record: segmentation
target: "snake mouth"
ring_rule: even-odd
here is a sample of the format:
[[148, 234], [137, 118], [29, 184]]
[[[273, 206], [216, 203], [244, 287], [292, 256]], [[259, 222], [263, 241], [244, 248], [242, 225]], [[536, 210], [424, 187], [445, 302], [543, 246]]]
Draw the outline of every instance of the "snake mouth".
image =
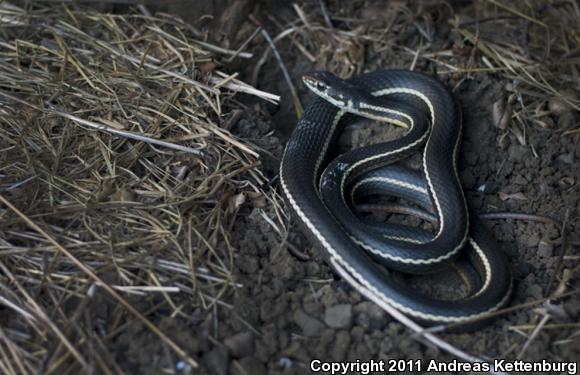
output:
[[313, 75], [305, 74], [307, 75], [303, 75], [302, 78], [303, 82], [308, 85], [315, 85], [317, 81], [314, 77]]
[[304, 75], [302, 78], [303, 81], [310, 90], [314, 91], [318, 95], [324, 94], [329, 91], [330, 86], [324, 82], [325, 81], [316, 72]]

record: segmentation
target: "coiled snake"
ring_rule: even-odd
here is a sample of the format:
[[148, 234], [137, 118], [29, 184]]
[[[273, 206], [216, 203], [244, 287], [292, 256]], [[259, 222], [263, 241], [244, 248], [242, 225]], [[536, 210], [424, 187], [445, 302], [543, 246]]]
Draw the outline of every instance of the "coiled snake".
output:
[[[457, 172], [457, 157], [462, 134], [461, 113], [451, 93], [438, 81], [421, 73], [399, 70], [385, 70], [360, 75], [348, 80], [342, 80], [327, 72], [317, 72], [303, 77], [304, 83], [319, 96], [308, 106], [293, 132], [285, 150], [280, 169], [281, 185], [285, 199], [307, 234], [322, 250], [326, 259], [335, 270], [348, 273], [350, 279], [376, 302], [381, 301], [389, 304], [415, 319], [430, 324], [461, 323], [484, 317], [508, 303], [512, 287], [512, 279], [507, 262], [497, 245], [475, 218], [470, 218]], [[397, 280], [384, 268], [410, 273], [425, 273], [446, 270], [465, 248], [480, 281], [467, 298], [450, 301], [433, 298]], [[435, 234], [416, 228], [402, 225], [370, 223], [352, 210], [354, 195], [378, 193], [401, 197], [409, 200], [436, 214], [439, 224]], [[407, 128], [405, 135], [392, 141], [365, 146], [346, 153], [330, 161], [334, 142], [345, 125], [355, 120], [357, 115]], [[418, 152], [422, 152], [422, 170], [417, 172], [394, 164]]]

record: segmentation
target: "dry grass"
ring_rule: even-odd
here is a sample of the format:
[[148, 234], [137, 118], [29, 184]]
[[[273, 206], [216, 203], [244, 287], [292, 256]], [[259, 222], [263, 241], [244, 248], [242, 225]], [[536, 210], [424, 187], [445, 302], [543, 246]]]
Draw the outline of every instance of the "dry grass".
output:
[[[0, 21], [5, 28], [0, 39], [0, 188], [0, 300], [2, 315], [0, 327], [0, 372], [7, 374], [76, 372], [81, 369], [113, 374], [119, 370], [107, 344], [123, 331], [132, 320], [140, 320], [189, 366], [197, 366], [193, 358], [146, 318], [151, 311], [139, 311], [132, 305], [141, 300], [169, 307], [171, 316], [181, 316], [197, 306], [208, 310], [236, 285], [231, 274], [235, 256], [229, 233], [241, 207], [254, 207], [280, 229], [283, 216], [277, 198], [258, 168], [260, 164], [256, 148], [234, 137], [227, 129], [244, 108], [233, 96], [242, 91], [276, 103], [279, 97], [257, 90], [218, 70], [221, 58], [249, 58], [250, 53], [225, 50], [197, 39], [196, 30], [171, 16], [113, 15], [76, 11], [66, 6], [36, 7], [27, 12], [2, 2]], [[97, 319], [92, 312], [96, 303], [105, 304], [111, 313]], [[92, 334], [91, 321], [97, 321], [103, 336]]]

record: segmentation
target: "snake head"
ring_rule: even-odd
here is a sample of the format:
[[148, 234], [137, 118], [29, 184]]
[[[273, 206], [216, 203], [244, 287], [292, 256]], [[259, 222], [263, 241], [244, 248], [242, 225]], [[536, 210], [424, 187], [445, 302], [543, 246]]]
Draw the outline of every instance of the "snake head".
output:
[[303, 81], [309, 89], [318, 94], [320, 93], [324, 93], [331, 89], [334, 84], [338, 81], [342, 80], [328, 71], [316, 71], [311, 73], [307, 74], [302, 77]]
[[319, 96], [325, 99], [338, 107], [345, 108], [351, 107], [357, 102], [352, 100], [352, 93], [358, 91], [356, 87], [346, 81], [327, 71], [316, 71], [303, 76], [303, 81], [309, 89]]

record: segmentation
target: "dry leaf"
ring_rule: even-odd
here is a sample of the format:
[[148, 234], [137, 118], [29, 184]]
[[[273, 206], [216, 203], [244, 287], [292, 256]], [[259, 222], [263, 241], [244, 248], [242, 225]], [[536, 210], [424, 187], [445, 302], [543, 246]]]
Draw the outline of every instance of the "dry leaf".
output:
[[216, 69], [217, 65], [215, 62], [211, 61], [207, 62], [206, 62], [200, 65], [200, 69], [202, 73], [206, 74], [210, 74], [211, 73]]
[[239, 193], [230, 198], [230, 201], [229, 201], [231, 209], [237, 209], [243, 204], [246, 202], [246, 195], [243, 193]]
[[492, 104], [492, 117], [493, 125], [498, 128], [505, 131], [508, 127], [512, 117], [513, 113], [513, 104], [515, 100], [515, 96], [511, 95], [507, 98], [505, 94], [502, 94], [498, 100]]
[[511, 199], [516, 200], [527, 200], [527, 199], [524, 194], [520, 192], [509, 194], [510, 193], [499, 192], [498, 194], [499, 198], [503, 201], [506, 201]]

